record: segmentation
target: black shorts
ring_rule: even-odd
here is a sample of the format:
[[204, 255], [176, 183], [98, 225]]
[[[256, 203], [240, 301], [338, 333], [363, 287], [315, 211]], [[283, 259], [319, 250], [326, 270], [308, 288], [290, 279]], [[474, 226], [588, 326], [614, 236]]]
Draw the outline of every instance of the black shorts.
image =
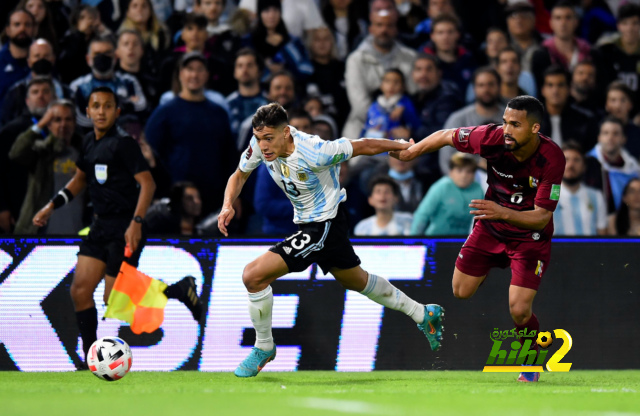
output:
[[336, 217], [330, 220], [299, 225], [299, 231], [281, 242], [270, 248], [269, 251], [279, 254], [284, 260], [288, 267], [290, 272], [299, 272], [308, 268], [312, 264], [316, 262], [326, 275], [331, 268], [348, 269], [361, 265], [361, 261], [354, 251], [348, 236], [349, 225], [346, 210], [341, 203]]
[[[125, 259], [124, 255], [125, 245], [125, 233], [131, 222], [131, 218], [128, 217], [124, 218], [95, 218], [87, 238], [82, 241], [78, 255], [82, 255], [98, 259], [106, 263], [106, 275], [114, 277], [117, 277], [122, 263]], [[142, 251], [146, 242], [146, 228], [143, 223], [142, 230], [142, 237], [140, 241], [139, 246], [130, 258], [125, 260], [136, 268]]]

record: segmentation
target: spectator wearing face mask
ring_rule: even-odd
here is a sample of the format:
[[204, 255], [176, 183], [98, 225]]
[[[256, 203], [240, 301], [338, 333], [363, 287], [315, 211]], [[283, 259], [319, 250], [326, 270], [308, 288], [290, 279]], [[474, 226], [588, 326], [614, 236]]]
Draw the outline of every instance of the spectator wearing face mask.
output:
[[1, 110], [2, 118], [0, 126], [5, 124], [27, 112], [26, 101], [27, 86], [30, 80], [35, 77], [42, 76], [51, 77], [54, 86], [56, 97], [63, 98], [71, 98], [71, 91], [69, 87], [61, 83], [56, 77], [55, 64], [56, 58], [52, 47], [50, 43], [43, 39], [38, 39], [31, 44], [27, 61], [31, 71], [26, 77], [12, 86], [5, 97]]
[[87, 57], [87, 61], [92, 70], [91, 73], [75, 80], [70, 85], [77, 107], [77, 124], [86, 129], [92, 128], [92, 121], [86, 117], [89, 96], [94, 89], [100, 87], [109, 87], [118, 97], [122, 114], [135, 114], [142, 118], [146, 118], [148, 107], [148, 103], [140, 84], [133, 76], [116, 71], [115, 46], [110, 38], [95, 38], [90, 42]]

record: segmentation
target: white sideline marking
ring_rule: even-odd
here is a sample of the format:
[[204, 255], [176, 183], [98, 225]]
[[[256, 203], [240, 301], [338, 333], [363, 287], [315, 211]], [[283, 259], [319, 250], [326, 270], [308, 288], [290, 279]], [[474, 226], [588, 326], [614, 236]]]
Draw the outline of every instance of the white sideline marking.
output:
[[341, 400], [311, 397], [292, 401], [293, 406], [315, 409], [327, 410], [345, 413], [358, 414], [396, 415], [400, 415], [397, 411], [372, 404], [359, 401]]

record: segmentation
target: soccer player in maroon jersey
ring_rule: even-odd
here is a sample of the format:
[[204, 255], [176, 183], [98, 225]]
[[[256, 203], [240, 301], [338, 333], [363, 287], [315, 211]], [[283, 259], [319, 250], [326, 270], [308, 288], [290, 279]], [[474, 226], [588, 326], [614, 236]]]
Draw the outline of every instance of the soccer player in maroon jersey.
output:
[[[539, 330], [539, 323], [532, 311], [532, 304], [544, 272], [549, 264], [553, 223], [553, 212], [557, 206], [565, 163], [565, 158], [561, 149], [549, 138], [539, 134], [544, 108], [540, 101], [530, 96], [519, 96], [509, 101], [503, 116], [503, 124], [460, 128], [438, 131], [406, 150], [390, 154], [405, 162], [426, 153], [434, 152], [447, 145], [452, 146], [461, 152], [478, 154], [487, 160], [488, 188], [484, 200], [472, 200], [469, 206], [474, 209], [469, 213], [474, 214], [474, 228], [459, 253], [454, 272], [452, 284], [454, 295], [462, 299], [471, 298], [485, 278], [492, 267], [511, 268], [512, 274], [509, 296], [510, 313], [517, 329]], [[538, 381], [540, 373], [522, 372], [518, 381]]]

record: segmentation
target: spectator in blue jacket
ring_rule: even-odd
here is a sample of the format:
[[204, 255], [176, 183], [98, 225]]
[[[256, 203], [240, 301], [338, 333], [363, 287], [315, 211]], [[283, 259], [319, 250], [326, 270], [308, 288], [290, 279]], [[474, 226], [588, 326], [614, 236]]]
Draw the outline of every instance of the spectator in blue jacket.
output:
[[422, 51], [435, 56], [440, 60], [444, 80], [454, 82], [457, 86], [459, 91], [465, 92], [476, 67], [476, 63], [472, 54], [463, 46], [459, 42], [461, 36], [459, 20], [455, 16], [448, 14], [443, 14], [433, 19], [432, 26], [431, 41], [426, 44]]
[[282, 6], [280, 0], [258, 0], [258, 17], [255, 30], [244, 38], [245, 45], [253, 47], [264, 60], [266, 68], [263, 74], [263, 81], [267, 80], [271, 73], [275, 73], [285, 69], [291, 72], [297, 81], [305, 81], [313, 72], [313, 67], [305, 47], [299, 38], [290, 35], [282, 19]]
[[[408, 138], [412, 134], [407, 134], [417, 129], [420, 125], [420, 121], [416, 114], [415, 109], [410, 99], [405, 93], [405, 81], [403, 73], [397, 69], [388, 69], [383, 77], [380, 89], [382, 93], [370, 107], [367, 114], [367, 119], [361, 137], [386, 138]], [[401, 133], [399, 128], [404, 128]]]
[[230, 110], [231, 124], [232, 131], [234, 135], [238, 134], [242, 122], [253, 115], [261, 105], [268, 104], [260, 85], [260, 76], [261, 70], [259, 60], [255, 51], [249, 48], [242, 48], [237, 54], [235, 62], [234, 73], [234, 77], [238, 83], [238, 90], [230, 94], [226, 99]]

